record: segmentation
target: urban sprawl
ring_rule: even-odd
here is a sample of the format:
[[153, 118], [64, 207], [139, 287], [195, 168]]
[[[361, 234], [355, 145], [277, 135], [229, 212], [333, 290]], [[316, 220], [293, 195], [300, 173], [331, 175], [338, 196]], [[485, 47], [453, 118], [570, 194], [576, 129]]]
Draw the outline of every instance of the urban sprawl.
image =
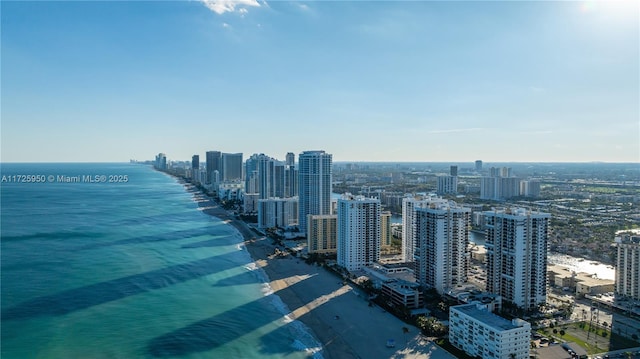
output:
[[[284, 162], [263, 154], [254, 154], [244, 161], [242, 153], [206, 152], [203, 164], [197, 154], [189, 161], [170, 161], [162, 152], [155, 157], [154, 167], [193, 184], [263, 236], [269, 237], [286, 252], [326, 269], [357, 286], [369, 295], [370, 305], [377, 305], [421, 329], [423, 333], [458, 357], [521, 359], [535, 358], [640, 357], [640, 209], [640, 167], [636, 164], [589, 164], [517, 163], [486, 166], [481, 160], [467, 163], [334, 163], [332, 155], [320, 150], [286, 154]], [[614, 278], [601, 278], [597, 273], [579, 272], [548, 260], [552, 254], [616, 269]]]

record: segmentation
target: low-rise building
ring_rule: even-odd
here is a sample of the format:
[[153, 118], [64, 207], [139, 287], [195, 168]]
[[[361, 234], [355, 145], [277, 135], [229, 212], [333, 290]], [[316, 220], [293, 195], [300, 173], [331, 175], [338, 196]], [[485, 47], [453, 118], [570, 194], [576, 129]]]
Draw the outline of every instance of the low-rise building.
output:
[[472, 357], [508, 359], [529, 359], [530, 338], [531, 324], [521, 319], [508, 320], [490, 312], [480, 304], [466, 304], [450, 307], [449, 318], [449, 341], [457, 348], [462, 350]]
[[381, 286], [381, 293], [390, 298], [392, 304], [396, 306], [403, 306], [410, 309], [415, 309], [424, 307], [424, 298], [423, 294], [420, 290], [418, 284], [401, 280], [390, 280], [392, 281], [383, 282]]

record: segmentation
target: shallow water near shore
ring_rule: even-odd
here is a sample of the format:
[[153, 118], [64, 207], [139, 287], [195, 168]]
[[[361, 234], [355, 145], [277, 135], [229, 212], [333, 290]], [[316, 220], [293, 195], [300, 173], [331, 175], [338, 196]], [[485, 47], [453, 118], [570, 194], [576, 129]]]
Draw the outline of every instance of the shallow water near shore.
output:
[[1, 243], [2, 323], [1, 330], [2, 358], [147, 358], [168, 357], [191, 358], [304, 358], [313, 356], [313, 348], [319, 349], [308, 329], [297, 321], [292, 322], [283, 316], [288, 310], [276, 295], [271, 295], [264, 272], [254, 267], [238, 233], [233, 227], [201, 212], [190, 193], [172, 177], [142, 165], [120, 164], [2, 164], [2, 175], [29, 174], [63, 176], [128, 175], [127, 183], [50, 183], [2, 183]]

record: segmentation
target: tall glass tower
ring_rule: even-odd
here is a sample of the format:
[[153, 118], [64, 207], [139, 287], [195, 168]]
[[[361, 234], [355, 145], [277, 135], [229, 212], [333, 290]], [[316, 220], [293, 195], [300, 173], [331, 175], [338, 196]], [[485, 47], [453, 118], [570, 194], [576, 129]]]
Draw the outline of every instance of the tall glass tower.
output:
[[307, 233], [307, 215], [327, 215], [331, 213], [332, 173], [332, 155], [320, 150], [318, 151], [305, 151], [299, 154], [298, 169], [299, 221], [299, 228], [301, 232]]

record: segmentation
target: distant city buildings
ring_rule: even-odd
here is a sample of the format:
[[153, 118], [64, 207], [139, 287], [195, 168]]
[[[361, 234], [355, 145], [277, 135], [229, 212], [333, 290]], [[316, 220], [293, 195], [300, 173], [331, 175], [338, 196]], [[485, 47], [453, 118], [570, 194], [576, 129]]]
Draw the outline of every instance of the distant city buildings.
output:
[[458, 177], [451, 175], [441, 175], [437, 177], [437, 194], [456, 194], [458, 185]]
[[483, 164], [482, 160], [476, 160], [475, 163], [475, 171], [477, 172], [481, 172], [483, 169]]
[[371, 265], [379, 260], [380, 254], [380, 220], [381, 206], [379, 200], [362, 196], [353, 196], [349, 194], [345, 194], [338, 200], [337, 207], [337, 264], [349, 271], [354, 271], [366, 266]]
[[436, 289], [438, 293], [443, 294], [461, 284], [466, 283], [469, 260], [468, 244], [469, 240], [470, 216], [471, 210], [458, 205], [452, 201], [433, 201], [426, 206], [415, 208], [415, 219], [414, 238], [415, 243], [414, 256], [416, 280], [422, 285]]
[[635, 300], [640, 300], [640, 234], [631, 232], [624, 232], [616, 234], [615, 245], [617, 250], [616, 261], [616, 286], [615, 291], [617, 295], [628, 297]]
[[521, 319], [508, 320], [490, 312], [480, 304], [473, 303], [449, 307], [449, 340], [452, 345], [461, 350], [471, 357], [505, 359], [529, 359], [531, 324]]
[[485, 220], [486, 233], [487, 291], [501, 296], [506, 300], [527, 311], [535, 310], [541, 304], [546, 303], [547, 269], [547, 250], [550, 214], [530, 211], [522, 208], [508, 208], [483, 212]]
[[199, 155], [193, 155], [191, 164], [192, 162], [191, 168], [194, 170], [198, 170], [200, 166], [199, 165]]
[[495, 168], [493, 167], [489, 169], [490, 176], [481, 177], [480, 192], [480, 199], [484, 199], [501, 201], [515, 197], [522, 196], [533, 198], [539, 197], [540, 193], [540, 182], [534, 179], [524, 180], [512, 176], [512, 171], [510, 167]]
[[298, 218], [300, 231], [307, 231], [307, 215], [327, 215], [331, 213], [332, 173], [332, 155], [328, 154], [324, 151], [304, 151], [299, 155], [298, 162], [298, 186], [299, 208], [299, 214]]
[[155, 160], [154, 167], [157, 169], [161, 170], [165, 170], [168, 168], [167, 165], [167, 159], [166, 154], [162, 153], [158, 153], [160, 154], [156, 155]]

